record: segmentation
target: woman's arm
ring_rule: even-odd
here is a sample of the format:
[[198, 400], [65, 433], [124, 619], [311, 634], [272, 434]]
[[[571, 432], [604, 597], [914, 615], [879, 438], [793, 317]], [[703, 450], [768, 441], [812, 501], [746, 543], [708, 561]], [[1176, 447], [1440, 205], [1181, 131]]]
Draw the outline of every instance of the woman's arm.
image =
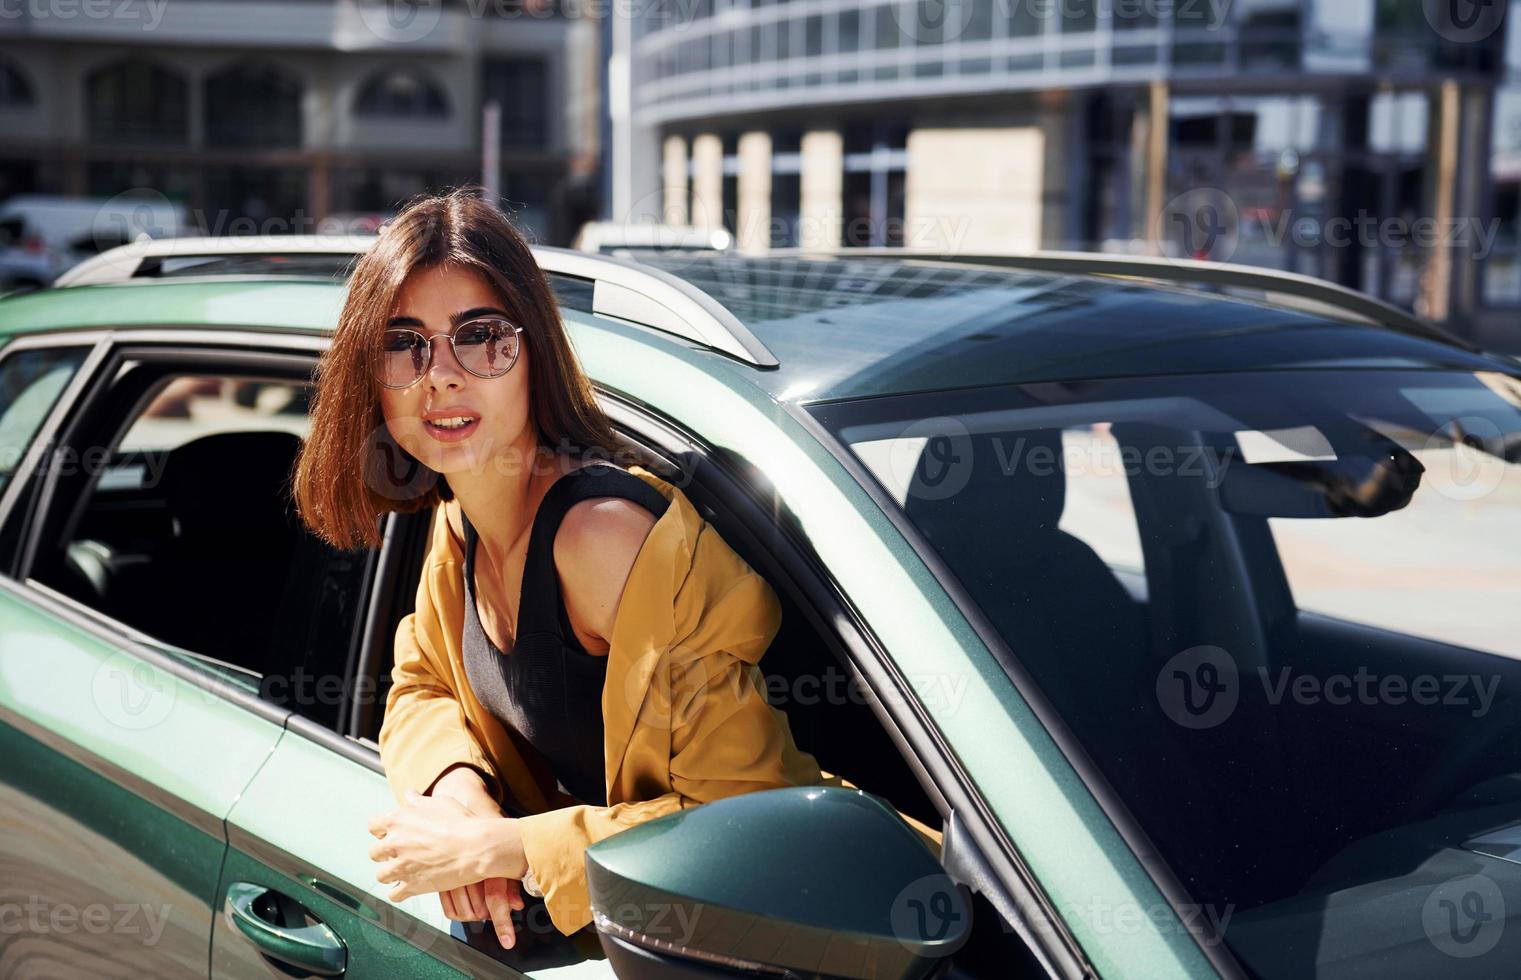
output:
[[[387, 780], [398, 802], [404, 801], [408, 791], [451, 799], [479, 816], [500, 816], [497, 790], [499, 776], [466, 724], [443, 654], [425, 638], [443, 636], [437, 602], [438, 576], [451, 566], [434, 562], [431, 552], [419, 581], [415, 611], [402, 618], [395, 635], [392, 681], [379, 736], [380, 753]], [[446, 917], [462, 921], [493, 920], [504, 945], [512, 945], [514, 937], [509, 908], [522, 908], [516, 882], [485, 880], [438, 893]], [[437, 523], [447, 519], [442, 506], [434, 512], [433, 541], [442, 530]]]
[[[489, 796], [497, 798], [501, 778], [467, 726], [443, 652], [427, 638], [444, 636], [438, 613], [439, 578], [455, 566], [434, 561], [431, 553], [418, 584], [415, 610], [401, 619], [395, 634], [392, 686], [388, 694], [378, 741], [385, 775], [398, 802], [402, 802], [408, 789], [425, 795], [434, 791], [436, 782], [451, 768], [462, 764], [477, 771]], [[442, 506], [435, 510], [435, 541], [439, 522], [445, 519]]]
[[754, 662], [780, 629], [781, 608], [768, 582], [742, 564], [709, 529], [694, 558], [694, 566], [676, 599], [674, 636], [663, 638], [663, 663], [652, 679], [640, 725], [669, 725], [669, 792], [648, 799], [605, 806], [577, 805], [518, 818], [514, 828], [527, 864], [542, 891], [551, 920], [562, 933], [570, 934], [591, 921], [584, 851], [591, 844], [646, 821], [699, 804], [747, 792], [826, 781], [812, 756], [795, 747], [785, 715], [765, 701], [763, 676]]

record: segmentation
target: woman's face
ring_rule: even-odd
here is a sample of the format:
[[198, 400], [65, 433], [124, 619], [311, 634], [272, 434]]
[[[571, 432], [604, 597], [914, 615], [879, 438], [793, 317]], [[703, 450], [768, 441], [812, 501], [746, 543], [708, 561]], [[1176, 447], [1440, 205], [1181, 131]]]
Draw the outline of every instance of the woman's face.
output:
[[[382, 412], [393, 440], [427, 467], [446, 476], [482, 471], [490, 461], [512, 453], [531, 454], [537, 442], [529, 408], [529, 371], [530, 345], [525, 331], [519, 335], [520, 347], [516, 363], [505, 375], [487, 379], [468, 372], [459, 363], [445, 335], [434, 341], [423, 377], [408, 387], [396, 389], [380, 386]], [[388, 326], [410, 328], [430, 337], [449, 334], [456, 322], [492, 313], [516, 322], [486, 279], [474, 270], [459, 267], [438, 266], [414, 271], [403, 284]], [[450, 432], [434, 427], [424, 417], [439, 414], [476, 419], [465, 431]]]

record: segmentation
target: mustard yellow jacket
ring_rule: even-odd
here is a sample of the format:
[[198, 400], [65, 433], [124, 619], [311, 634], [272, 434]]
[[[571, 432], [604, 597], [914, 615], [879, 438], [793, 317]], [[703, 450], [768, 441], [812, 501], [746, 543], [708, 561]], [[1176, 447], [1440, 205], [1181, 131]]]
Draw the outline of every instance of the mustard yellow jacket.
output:
[[[555, 927], [567, 936], [591, 922], [583, 853], [589, 845], [634, 825], [694, 805], [756, 790], [822, 783], [851, 787], [849, 782], [821, 771], [812, 755], [795, 746], [784, 712], [768, 704], [758, 662], [780, 628], [781, 606], [769, 584], [736, 554], [676, 487], [640, 466], [630, 468], [672, 503], [652, 527], [632, 567], [615, 615], [602, 700], [607, 806], [581, 804], [559, 791], [545, 764], [475, 698], [465, 673], [462, 656], [464, 547], [447, 518], [457, 499], [435, 509], [430, 549], [418, 587], [416, 607], [396, 628], [393, 675], [378, 743], [386, 776], [399, 803], [409, 788], [423, 794], [443, 771], [458, 762], [474, 766], [486, 776], [499, 803], [529, 814], [518, 821], [527, 861]], [[910, 821], [930, 845], [939, 840], [936, 832]]]

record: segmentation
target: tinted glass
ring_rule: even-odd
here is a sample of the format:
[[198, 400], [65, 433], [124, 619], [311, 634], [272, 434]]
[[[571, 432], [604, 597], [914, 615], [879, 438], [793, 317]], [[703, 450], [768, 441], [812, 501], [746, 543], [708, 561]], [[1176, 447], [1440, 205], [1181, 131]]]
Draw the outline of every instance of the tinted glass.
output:
[[0, 358], [0, 492], [5, 487], [52, 408], [88, 352], [87, 346], [65, 348], [24, 350]]
[[1521, 912], [1521, 528], [1521, 378], [1505, 373], [1333, 371], [1193, 376], [998, 387], [812, 407], [895, 501], [1066, 726], [1068, 750], [1093, 779], [1108, 783], [1191, 895], [1190, 923], [1214, 922], [1251, 971], [1270, 978], [1366, 976], [1398, 961], [1397, 976], [1498, 976], [1521, 952], [1521, 927], [1504, 928], [1506, 911]]

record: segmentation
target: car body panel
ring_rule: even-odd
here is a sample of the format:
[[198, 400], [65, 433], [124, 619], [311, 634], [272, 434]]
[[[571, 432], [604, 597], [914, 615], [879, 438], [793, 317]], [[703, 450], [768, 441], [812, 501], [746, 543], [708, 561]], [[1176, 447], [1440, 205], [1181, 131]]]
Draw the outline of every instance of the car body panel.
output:
[[[203, 976], [210, 939], [216, 878], [225, 847], [221, 821], [277, 740], [280, 727], [250, 713], [22, 597], [8, 582], [0, 585], [0, 747], [5, 759], [5, 868], [0, 881], [57, 911], [47, 927], [89, 962], [156, 975]], [[99, 906], [109, 910], [113, 929], [95, 930], [83, 916]], [[124, 920], [135, 909], [135, 926]]]
[[255, 279], [231, 279], [222, 281], [155, 282], [149, 279], [120, 285], [83, 286], [29, 293], [9, 298], [0, 307], [0, 338], [19, 333], [52, 329], [178, 324], [212, 328], [245, 326], [312, 332], [332, 332], [347, 289], [342, 284], [316, 281], [274, 281]]
[[[301, 737], [287, 732], [228, 816], [229, 860], [221, 882], [222, 895], [237, 880], [269, 886], [295, 900], [337, 933], [348, 947], [348, 968], [354, 976], [385, 975], [402, 969], [418, 977], [458, 977], [469, 972], [449, 968], [434, 958], [443, 944], [453, 943], [437, 897], [423, 894], [395, 904], [384, 897], [389, 887], [375, 880], [376, 865], [366, 853], [375, 840], [367, 833], [368, 818], [396, 806], [383, 777]], [[218, 919], [213, 939], [212, 970], [214, 976], [263, 977], [269, 974], [256, 947], [224, 918]], [[291, 832], [291, 813], [304, 814], [299, 834]]]
[[[348, 943], [349, 969], [356, 976], [382, 976], [404, 971], [415, 977], [477, 976], [484, 968], [512, 976], [505, 967], [450, 935], [450, 925], [435, 894], [416, 895], [396, 904], [386, 897], [392, 886], [375, 880], [378, 866], [367, 854], [374, 841], [366, 829], [371, 818], [398, 806], [384, 776], [294, 731], [288, 731], [228, 816], [229, 866], [237, 869], [224, 876], [224, 889], [234, 880], [254, 881], [275, 887], [310, 909]], [[215, 976], [265, 976], [249, 968], [252, 946], [225, 921], [217, 921], [213, 962]], [[608, 980], [613, 974], [602, 960], [556, 965], [525, 963], [520, 975], [555, 980]], [[291, 812], [305, 814], [299, 834], [291, 832]]]

